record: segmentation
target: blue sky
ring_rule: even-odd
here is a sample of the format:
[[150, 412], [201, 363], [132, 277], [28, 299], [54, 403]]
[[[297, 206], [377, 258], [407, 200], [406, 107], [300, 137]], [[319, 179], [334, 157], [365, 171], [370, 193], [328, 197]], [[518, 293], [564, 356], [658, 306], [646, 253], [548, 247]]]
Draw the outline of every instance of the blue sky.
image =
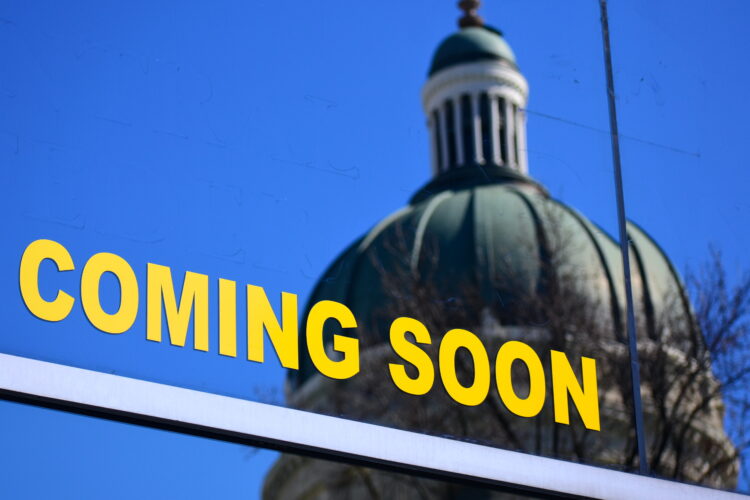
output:
[[[145, 342], [143, 313], [130, 332], [114, 337], [92, 329], [78, 305], [64, 322], [53, 324], [34, 319], [24, 308], [17, 287], [18, 261], [27, 243], [45, 237], [64, 243], [79, 264], [95, 252], [108, 251], [123, 256], [143, 279], [147, 261], [171, 266], [176, 275], [187, 270], [263, 286], [273, 298], [283, 289], [305, 298], [319, 275], [338, 252], [383, 217], [397, 209], [429, 178], [428, 144], [419, 96], [432, 51], [456, 26], [454, 1], [369, 2], [280, 0], [272, 2], [184, 2], [170, 6], [149, 2], [4, 2], [0, 7], [0, 207], [5, 215], [0, 260], [0, 312], [6, 320], [0, 351], [253, 399], [281, 402], [284, 374], [273, 359], [259, 365], [209, 354]], [[680, 269], [706, 261], [709, 242], [724, 251], [731, 272], [748, 268], [748, 175], [744, 162], [749, 102], [745, 98], [748, 4], [740, 0], [700, 1], [633, 0], [610, 5], [613, 49], [628, 214], [658, 240]], [[254, 498], [274, 453], [0, 402], [0, 493], [78, 498], [156, 496]], [[481, 8], [486, 21], [504, 30], [529, 84], [529, 172], [557, 196], [614, 234], [617, 230], [597, 1], [495, 0]], [[50, 276], [44, 286], [76, 288], [76, 276]], [[103, 283], [105, 301], [113, 301], [114, 282]]]

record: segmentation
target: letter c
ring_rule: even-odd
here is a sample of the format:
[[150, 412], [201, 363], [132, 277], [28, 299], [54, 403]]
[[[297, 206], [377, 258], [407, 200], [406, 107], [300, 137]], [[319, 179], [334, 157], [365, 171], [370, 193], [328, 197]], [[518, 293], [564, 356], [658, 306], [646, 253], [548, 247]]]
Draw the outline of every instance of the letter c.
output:
[[60, 289], [54, 300], [48, 301], [42, 298], [39, 292], [38, 281], [39, 266], [46, 259], [50, 259], [56, 264], [58, 271], [67, 271], [74, 270], [74, 265], [71, 255], [61, 244], [51, 240], [39, 239], [29, 244], [22, 256], [20, 265], [19, 280], [21, 294], [26, 306], [33, 315], [41, 319], [49, 321], [61, 321], [70, 313], [75, 299]]

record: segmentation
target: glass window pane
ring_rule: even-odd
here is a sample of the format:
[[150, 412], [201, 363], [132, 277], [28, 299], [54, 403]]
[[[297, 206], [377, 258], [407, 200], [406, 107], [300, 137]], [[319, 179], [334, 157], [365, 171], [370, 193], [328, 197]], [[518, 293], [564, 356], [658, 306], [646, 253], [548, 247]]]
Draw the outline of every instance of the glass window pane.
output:
[[[5, 239], [0, 248], [0, 292], [8, 328], [0, 334], [0, 352], [470, 442], [630, 471], [636, 467], [629, 366], [625, 348], [623, 277], [618, 249], [598, 9], [588, 0], [546, 5], [542, 16], [537, 2], [482, 6], [483, 25], [470, 11], [464, 16], [453, 3], [400, 5], [396, 23], [392, 4], [283, 2], [264, 5], [182, 6], [179, 10], [139, 1], [127, 7], [11, 5], [1, 13], [2, 65], [11, 69], [0, 84], [0, 151]], [[38, 239], [58, 242], [74, 263], [41, 261], [37, 280], [21, 284], [23, 251]], [[59, 318], [43, 313], [60, 290], [71, 296], [73, 306]], [[101, 253], [120, 256], [119, 271], [86, 263]], [[469, 117], [477, 119], [482, 141], [470, 140]], [[469, 114], [468, 97], [478, 99], [478, 117]], [[136, 314], [112, 319], [127, 303]], [[13, 428], [34, 430], [16, 415]], [[279, 12], [284, 12], [283, 36], [279, 35]], [[423, 123], [432, 117], [434, 138]]]
[[639, 351], [649, 469], [653, 475], [725, 489], [748, 491], [748, 427], [750, 423], [750, 336], [747, 331], [748, 292], [747, 223], [750, 214], [746, 202], [743, 127], [735, 122], [749, 110], [744, 98], [743, 69], [732, 62], [744, 54], [745, 22], [750, 12], [744, 4], [699, 1], [677, 6], [668, 1], [636, 2], [627, 5], [611, 1], [609, 12], [626, 205]]

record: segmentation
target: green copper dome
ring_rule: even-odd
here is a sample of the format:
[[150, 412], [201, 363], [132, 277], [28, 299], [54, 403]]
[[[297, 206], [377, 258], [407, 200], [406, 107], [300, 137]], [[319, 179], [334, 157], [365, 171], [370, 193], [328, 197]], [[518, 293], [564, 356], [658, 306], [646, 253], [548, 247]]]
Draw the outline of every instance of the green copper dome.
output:
[[430, 76], [443, 69], [454, 65], [483, 60], [503, 60], [515, 65], [515, 57], [512, 50], [499, 31], [486, 27], [472, 27], [464, 28], [448, 37], [440, 44], [433, 57], [429, 72]]
[[[607, 312], [612, 331], [620, 339], [624, 338], [625, 305], [621, 255], [616, 241], [578, 212], [548, 196], [542, 187], [523, 175], [502, 167], [454, 169], [435, 178], [413, 196], [408, 206], [386, 218], [341, 254], [320, 279], [310, 298], [308, 306], [321, 300], [332, 300], [348, 305], [357, 319], [356, 335], [376, 336], [375, 342], [388, 342], [388, 324], [399, 315], [414, 315], [408, 308], [408, 280], [420, 275], [421, 285], [432, 290], [447, 314], [452, 302], [468, 294], [487, 306], [501, 324], [527, 326], [516, 314], [531, 297], [545, 294], [545, 274], [556, 251], [553, 241], [563, 234], [569, 254], [565, 265], [585, 281], [585, 289]], [[677, 297], [685, 317], [691, 317], [690, 307], [679, 279], [665, 255], [649, 236], [635, 225], [629, 224], [628, 231], [633, 259], [633, 286], [640, 313], [652, 314], [664, 309], [663, 296]], [[308, 358], [302, 357], [299, 371], [290, 373], [292, 387], [298, 387], [316, 371]], [[334, 321], [326, 327], [326, 343], [331, 344], [333, 333], [341, 333]], [[300, 352], [305, 353], [305, 335], [302, 329]]]

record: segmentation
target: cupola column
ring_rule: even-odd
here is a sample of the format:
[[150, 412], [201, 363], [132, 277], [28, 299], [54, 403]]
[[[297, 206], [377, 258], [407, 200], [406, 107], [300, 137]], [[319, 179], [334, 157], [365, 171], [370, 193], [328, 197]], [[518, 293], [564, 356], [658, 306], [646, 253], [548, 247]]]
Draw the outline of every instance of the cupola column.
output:
[[504, 113], [505, 133], [502, 139], [505, 143], [504, 151], [506, 152], [506, 157], [503, 159], [506, 161], [506, 165], [512, 168], [517, 168], [517, 162], [515, 152], [515, 130], [516, 126], [515, 121], [515, 115], [513, 111], [516, 106], [506, 99], [500, 102], [504, 102], [504, 106], [503, 113]]
[[454, 112], [454, 137], [456, 152], [456, 165], [464, 165], [468, 163], [465, 159], [465, 154], [463, 144], [463, 126], [462, 119], [464, 115], [462, 107], [462, 100], [460, 96], [452, 99]]
[[475, 92], [471, 95], [472, 113], [472, 125], [475, 157], [473, 159], [477, 164], [481, 164], [485, 162], [484, 153], [482, 145], [482, 132], [481, 125], [480, 102], [479, 93]]
[[493, 155], [492, 162], [497, 165], [504, 165], [504, 159], [501, 154], [504, 148], [500, 141], [504, 141], [502, 130], [506, 129], [502, 125], [505, 116], [500, 116], [498, 102], [500, 102], [497, 96], [491, 95], [489, 96], [490, 114], [490, 126], [489, 128], [491, 136], [490, 140]]
[[516, 126], [517, 155], [518, 169], [524, 174], [528, 173], [528, 166], [526, 138], [526, 114], [524, 109], [517, 107], [515, 120]]

